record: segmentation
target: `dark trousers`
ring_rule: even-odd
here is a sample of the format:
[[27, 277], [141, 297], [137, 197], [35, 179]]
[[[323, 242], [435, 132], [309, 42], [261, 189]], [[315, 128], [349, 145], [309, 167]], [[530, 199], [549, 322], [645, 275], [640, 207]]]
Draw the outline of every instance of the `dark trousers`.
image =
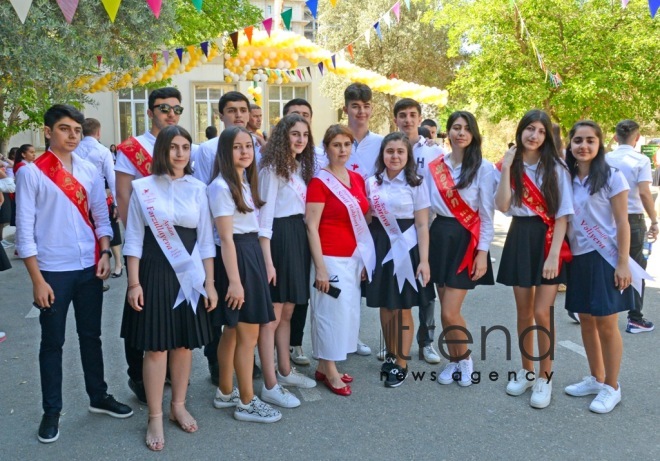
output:
[[419, 306], [418, 319], [419, 317], [419, 324], [416, 337], [419, 347], [425, 347], [433, 343], [433, 339], [435, 327], [435, 320], [434, 316], [435, 310], [435, 299], [433, 299], [424, 306]]
[[290, 346], [293, 347], [302, 346], [303, 337], [306, 321], [309, 303], [295, 305], [291, 320]]
[[207, 360], [209, 365], [218, 364], [218, 359], [217, 352], [218, 346], [222, 332], [222, 327], [213, 327], [213, 338], [211, 342], [204, 346], [203, 352]]
[[[124, 349], [126, 362], [128, 367], [127, 372], [130, 379], [137, 382], [143, 382], [143, 363], [144, 351], [140, 349], [133, 347], [124, 339]], [[124, 267], [126, 271], [127, 279], [128, 281], [128, 270], [127, 257], [124, 255]], [[127, 309], [133, 309], [127, 305], [126, 299], [125, 302], [124, 312]]]
[[82, 270], [59, 272], [42, 271], [42, 275], [54, 292], [55, 300], [50, 309], [40, 314], [41, 340], [39, 355], [42, 395], [42, 404], [45, 415], [58, 415], [62, 409], [62, 355], [65, 338], [67, 312], [71, 301], [73, 303], [86, 391], [92, 404], [99, 403], [107, 394], [107, 385], [104, 380], [104, 370], [101, 338], [101, 323], [103, 296], [103, 282], [95, 276], [95, 266]]
[[[629, 214], [628, 219], [630, 227], [630, 257], [643, 268], [646, 269], [647, 265], [647, 261], [643, 256], [643, 246], [647, 230], [645, 219], [643, 214]], [[643, 318], [642, 311], [645, 282], [646, 281], [642, 280], [642, 291], [641, 295], [635, 290], [633, 290], [634, 300], [634, 305], [630, 310], [628, 314], [628, 319], [635, 321], [641, 321]]]

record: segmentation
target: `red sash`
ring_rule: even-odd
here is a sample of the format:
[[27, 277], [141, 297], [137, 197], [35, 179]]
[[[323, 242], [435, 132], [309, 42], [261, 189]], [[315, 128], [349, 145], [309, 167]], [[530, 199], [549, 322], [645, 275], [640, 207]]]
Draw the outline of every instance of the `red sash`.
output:
[[15, 177], [20, 168], [26, 165], [27, 163], [23, 160], [19, 162], [14, 164], [13, 169], [14, 175]]
[[117, 149], [122, 152], [140, 173], [144, 177], [151, 176], [152, 157], [146, 149], [139, 143], [135, 137], [130, 137], [118, 146]]
[[467, 250], [461, 263], [457, 270], [457, 274], [466, 269], [471, 273], [478, 243], [480, 235], [480, 226], [481, 222], [478, 212], [476, 212], [465, 202], [456, 189], [454, 189], [455, 184], [442, 155], [429, 163], [429, 170], [433, 178], [440, 195], [452, 214], [464, 228], [470, 232], [471, 236]]
[[[534, 182], [530, 179], [528, 175], [523, 172], [523, 186], [522, 203], [529, 209], [541, 218], [548, 227], [545, 235], [544, 254], [544, 258], [547, 258], [553, 239], [555, 222], [555, 218], [548, 215], [546, 202], [540, 190]], [[558, 271], [561, 271], [562, 262], [570, 262], [572, 259], [572, 254], [566, 240], [563, 240], [560, 248], [559, 263]], [[501, 171], [502, 165], [501, 161], [496, 164], [496, 168]], [[513, 178], [511, 178], [511, 189], [515, 190]]]
[[83, 185], [79, 183], [75, 177], [64, 168], [59, 160], [51, 151], [48, 151], [35, 160], [34, 164], [45, 176], [52, 180], [55, 184], [73, 204], [80, 213], [86, 223], [90, 228], [94, 237], [95, 245], [95, 265], [99, 260], [100, 246], [95, 232], [95, 228], [90, 220], [87, 193]]

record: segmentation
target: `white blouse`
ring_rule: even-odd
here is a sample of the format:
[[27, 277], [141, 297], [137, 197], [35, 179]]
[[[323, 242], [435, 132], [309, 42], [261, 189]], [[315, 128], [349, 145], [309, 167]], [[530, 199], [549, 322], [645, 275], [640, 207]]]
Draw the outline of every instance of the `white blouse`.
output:
[[[394, 215], [395, 219], [413, 219], [416, 211], [422, 210], [430, 207], [429, 189], [423, 183], [415, 187], [409, 185], [406, 180], [403, 169], [397, 176], [390, 180], [384, 171], [382, 185], [378, 185], [378, 194], [389, 211]], [[367, 179], [366, 185], [367, 193], [370, 204], [373, 208], [374, 185], [378, 182], [375, 175]]]
[[296, 172], [292, 174], [291, 180], [287, 181], [276, 173], [274, 168], [263, 168], [259, 173], [259, 190], [261, 198], [267, 203], [259, 210], [259, 237], [272, 238], [272, 228], [274, 218], [288, 217], [305, 213], [305, 204], [298, 193], [295, 191], [291, 182], [294, 175], [299, 184], [303, 185], [306, 192], [306, 186], [301, 175], [301, 168], [299, 165]]
[[[215, 218], [223, 216], [233, 216], [233, 234], [239, 234], [254, 233], [259, 232], [258, 211], [254, 205], [249, 184], [246, 182], [242, 182], [244, 200], [253, 211], [246, 213], [240, 213], [237, 209], [228, 184], [220, 175], [208, 185], [207, 191], [212, 217]], [[220, 246], [220, 239], [216, 229], [214, 236], [216, 244]]]

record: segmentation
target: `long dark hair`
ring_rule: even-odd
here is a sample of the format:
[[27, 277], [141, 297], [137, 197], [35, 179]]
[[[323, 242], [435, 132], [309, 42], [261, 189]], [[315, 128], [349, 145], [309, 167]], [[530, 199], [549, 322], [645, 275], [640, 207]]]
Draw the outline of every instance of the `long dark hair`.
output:
[[33, 147], [33, 145], [29, 144], [22, 144], [18, 149], [15, 154], [14, 163], [15, 165], [20, 162], [24, 160], [25, 160], [25, 155], [28, 151], [29, 149]]
[[[282, 118], [274, 128], [266, 146], [262, 151], [261, 168], [273, 167], [277, 175], [288, 181], [297, 168], [296, 160], [300, 162], [301, 166], [301, 176], [307, 185], [314, 176], [316, 164], [316, 159], [314, 149], [314, 142], [309, 124], [303, 117], [298, 114], [289, 114]], [[294, 158], [291, 154], [292, 152], [292, 147], [290, 142], [289, 133], [296, 123], [303, 123], [307, 128], [309, 135], [307, 144], [304, 150]]]
[[[192, 138], [188, 131], [182, 127], [177, 125], [171, 125], [162, 129], [157, 136], [153, 152], [153, 160], [151, 172], [154, 175], [166, 175], [164, 174], [174, 175], [174, 170], [170, 158], [170, 151], [172, 140], [177, 136], [182, 136], [192, 145]], [[190, 159], [184, 168], [184, 175], [192, 175]]]
[[463, 157], [461, 172], [458, 183], [453, 187], [456, 189], [462, 189], [468, 187], [472, 182], [476, 176], [482, 162], [482, 153], [481, 148], [482, 140], [476, 119], [473, 114], [467, 111], [455, 111], [448, 118], [446, 126], [447, 133], [449, 133], [453, 124], [457, 119], [462, 118], [466, 120], [469, 130], [472, 135], [472, 140], [465, 150]]
[[406, 147], [407, 151], [407, 159], [404, 168], [404, 173], [407, 183], [413, 187], [419, 186], [422, 182], [422, 178], [417, 173], [417, 165], [414, 158], [412, 146], [407, 136], [402, 132], [394, 132], [385, 136], [381, 144], [378, 157], [376, 161], [376, 172], [375, 174], [377, 183], [381, 185], [383, 181], [383, 174], [386, 168], [384, 161], [384, 153], [388, 143], [396, 141], [402, 141]]
[[523, 155], [525, 150], [522, 140], [522, 135], [525, 129], [534, 122], [540, 122], [545, 130], [545, 140], [539, 147], [540, 155], [539, 167], [536, 171], [537, 179], [540, 174], [544, 174], [540, 189], [546, 203], [548, 214], [555, 215], [559, 207], [559, 194], [558, 179], [555, 167], [557, 164], [563, 165], [559, 156], [553, 133], [553, 127], [550, 118], [545, 112], [538, 109], [532, 109], [523, 116], [516, 129], [516, 150], [511, 169], [511, 176], [514, 186], [512, 201], [516, 206], [521, 206], [523, 193], [523, 177], [524, 173]]
[[597, 123], [590, 120], [581, 120], [574, 124], [569, 133], [569, 139], [566, 151], [566, 162], [573, 179], [578, 173], [577, 162], [571, 150], [571, 142], [577, 131], [581, 127], [585, 126], [593, 129], [599, 141], [599, 145], [596, 157], [591, 161], [590, 165], [589, 174], [586, 182], [589, 186], [590, 195], [597, 193], [602, 187], [607, 187], [607, 183], [611, 174], [611, 170], [605, 159], [605, 149], [603, 141], [603, 134], [601, 129]]
[[[248, 213], [254, 211], [244, 200], [242, 188], [242, 179], [239, 175], [234, 164], [233, 147], [237, 135], [242, 132], [247, 134], [252, 141], [251, 135], [245, 128], [238, 126], [224, 129], [219, 137], [217, 153], [214, 164], [212, 177], [214, 178], [220, 175], [229, 186], [232, 197], [237, 209], [241, 213]], [[256, 162], [254, 161], [246, 168], [245, 173], [251, 192], [254, 204], [258, 209], [266, 203], [260, 199], [258, 188], [258, 178]]]

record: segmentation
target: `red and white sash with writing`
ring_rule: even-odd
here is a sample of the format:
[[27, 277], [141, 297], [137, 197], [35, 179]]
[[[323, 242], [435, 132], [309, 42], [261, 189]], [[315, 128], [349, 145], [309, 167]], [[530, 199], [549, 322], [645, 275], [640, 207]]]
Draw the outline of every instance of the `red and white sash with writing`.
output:
[[149, 176], [132, 181], [133, 189], [138, 198], [142, 211], [151, 231], [175, 273], [180, 285], [180, 289], [172, 307], [175, 308], [185, 301], [189, 303], [195, 313], [200, 296], [208, 297], [204, 288], [205, 270], [196, 244], [191, 255], [188, 253], [173, 224], [167, 198], [169, 191], [170, 183], [166, 178], [158, 176]]
[[47, 151], [36, 159], [34, 163], [37, 168], [57, 186], [72, 203], [81, 215], [84, 221], [89, 227], [92, 233], [95, 244], [95, 265], [99, 260], [99, 256], [100, 246], [95, 232], [95, 228], [90, 219], [87, 192], [83, 185], [70, 173], [63, 167], [61, 162], [51, 151]]
[[152, 155], [143, 147], [135, 137], [131, 137], [116, 147], [117, 149], [123, 153], [144, 178], [151, 175], [152, 160]]
[[406, 279], [417, 292], [417, 285], [415, 277], [414, 270], [410, 256], [409, 251], [417, 245], [417, 236], [415, 226], [411, 226], [404, 232], [402, 232], [394, 216], [387, 207], [387, 198], [383, 192], [382, 188], [375, 179], [373, 181], [370, 188], [370, 197], [373, 213], [379, 220], [386, 232], [389, 238], [391, 247], [382, 262], [383, 265], [392, 260], [394, 264], [394, 272], [400, 293], [402, 292]]
[[347, 209], [351, 222], [354, 234], [357, 244], [357, 250], [364, 265], [367, 271], [367, 276], [370, 282], [376, 265], [376, 261], [374, 243], [363, 213], [357, 200], [351, 193], [335, 176], [325, 169], [321, 169], [317, 176], [344, 205]]
[[461, 272], [465, 269], [471, 274], [477, 246], [479, 241], [481, 221], [478, 212], [473, 210], [463, 199], [455, 188], [455, 183], [442, 155], [428, 164], [429, 170], [441, 197], [449, 209], [452, 214], [464, 228], [470, 232], [471, 236], [469, 244], [463, 259], [457, 270], [457, 274]]
[[306, 195], [307, 187], [302, 179], [299, 175], [295, 174], [291, 174], [288, 184], [294, 191], [296, 195], [302, 202], [304, 208], [306, 204]]

